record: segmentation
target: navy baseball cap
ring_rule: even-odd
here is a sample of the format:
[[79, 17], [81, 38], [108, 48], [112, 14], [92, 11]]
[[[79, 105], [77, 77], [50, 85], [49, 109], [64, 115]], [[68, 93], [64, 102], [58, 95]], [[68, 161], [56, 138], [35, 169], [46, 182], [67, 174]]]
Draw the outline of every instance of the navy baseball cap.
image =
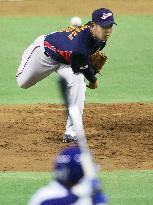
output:
[[105, 8], [101, 8], [96, 10], [92, 13], [92, 21], [102, 27], [106, 27], [110, 26], [114, 24], [117, 25], [114, 20], [113, 13], [111, 10]]

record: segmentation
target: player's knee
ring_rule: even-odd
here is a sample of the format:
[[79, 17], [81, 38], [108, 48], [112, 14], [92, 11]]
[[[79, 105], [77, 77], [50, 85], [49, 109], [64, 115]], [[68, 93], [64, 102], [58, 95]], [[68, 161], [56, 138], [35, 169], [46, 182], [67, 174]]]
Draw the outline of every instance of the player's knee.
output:
[[22, 89], [26, 89], [30, 87], [26, 85], [24, 84], [20, 86]]
[[27, 89], [29, 87], [25, 84], [18, 84], [19, 87], [23, 89]]
[[29, 87], [27, 83], [24, 82], [19, 80], [20, 79], [17, 79], [17, 83], [19, 87], [23, 89], [27, 89]]

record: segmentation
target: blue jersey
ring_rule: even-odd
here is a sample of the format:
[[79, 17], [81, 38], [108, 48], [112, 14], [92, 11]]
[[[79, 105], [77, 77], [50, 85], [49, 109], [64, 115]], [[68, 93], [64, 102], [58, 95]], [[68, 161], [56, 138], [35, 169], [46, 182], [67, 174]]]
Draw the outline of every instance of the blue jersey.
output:
[[102, 50], [105, 46], [107, 42], [97, 40], [93, 35], [91, 32], [89, 23], [87, 24], [77, 28], [73, 27], [69, 27], [65, 29], [49, 34], [45, 37], [44, 45], [45, 49], [45, 53], [49, 56], [50, 56], [55, 60], [61, 63], [70, 64], [75, 74], [76, 73], [82, 72], [89, 81], [94, 83], [96, 80], [95, 74], [91, 66], [90, 57], [90, 55], [94, 53], [98, 50]]
[[68, 189], [56, 181], [53, 181], [46, 186], [38, 190], [29, 201], [28, 205], [73, 205], [93, 205], [104, 204], [106, 205], [106, 201], [107, 201], [105, 196], [102, 192], [98, 192], [92, 196], [90, 203], [88, 201], [89, 198], [84, 196], [85, 197], [80, 197], [74, 194], [72, 190]]

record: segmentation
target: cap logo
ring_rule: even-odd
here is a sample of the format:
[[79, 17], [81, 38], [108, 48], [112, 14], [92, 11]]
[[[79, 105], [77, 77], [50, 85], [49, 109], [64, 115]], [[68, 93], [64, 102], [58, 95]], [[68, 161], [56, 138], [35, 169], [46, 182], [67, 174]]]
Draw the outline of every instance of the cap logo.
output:
[[103, 16], [100, 18], [104, 20], [113, 15], [111, 14], [113, 13], [103, 13]]

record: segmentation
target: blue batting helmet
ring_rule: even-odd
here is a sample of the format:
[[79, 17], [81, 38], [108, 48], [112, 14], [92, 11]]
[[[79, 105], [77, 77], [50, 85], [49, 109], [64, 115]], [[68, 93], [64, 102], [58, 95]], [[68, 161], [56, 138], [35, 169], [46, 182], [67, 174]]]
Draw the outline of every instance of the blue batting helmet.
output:
[[74, 147], [69, 147], [64, 149], [60, 152], [56, 158], [55, 163], [54, 169], [55, 173], [55, 179], [56, 179], [61, 183], [66, 186], [68, 186], [76, 184], [84, 175], [84, 174], [80, 161], [80, 156], [81, 152], [79, 147], [77, 146], [72, 146]]

